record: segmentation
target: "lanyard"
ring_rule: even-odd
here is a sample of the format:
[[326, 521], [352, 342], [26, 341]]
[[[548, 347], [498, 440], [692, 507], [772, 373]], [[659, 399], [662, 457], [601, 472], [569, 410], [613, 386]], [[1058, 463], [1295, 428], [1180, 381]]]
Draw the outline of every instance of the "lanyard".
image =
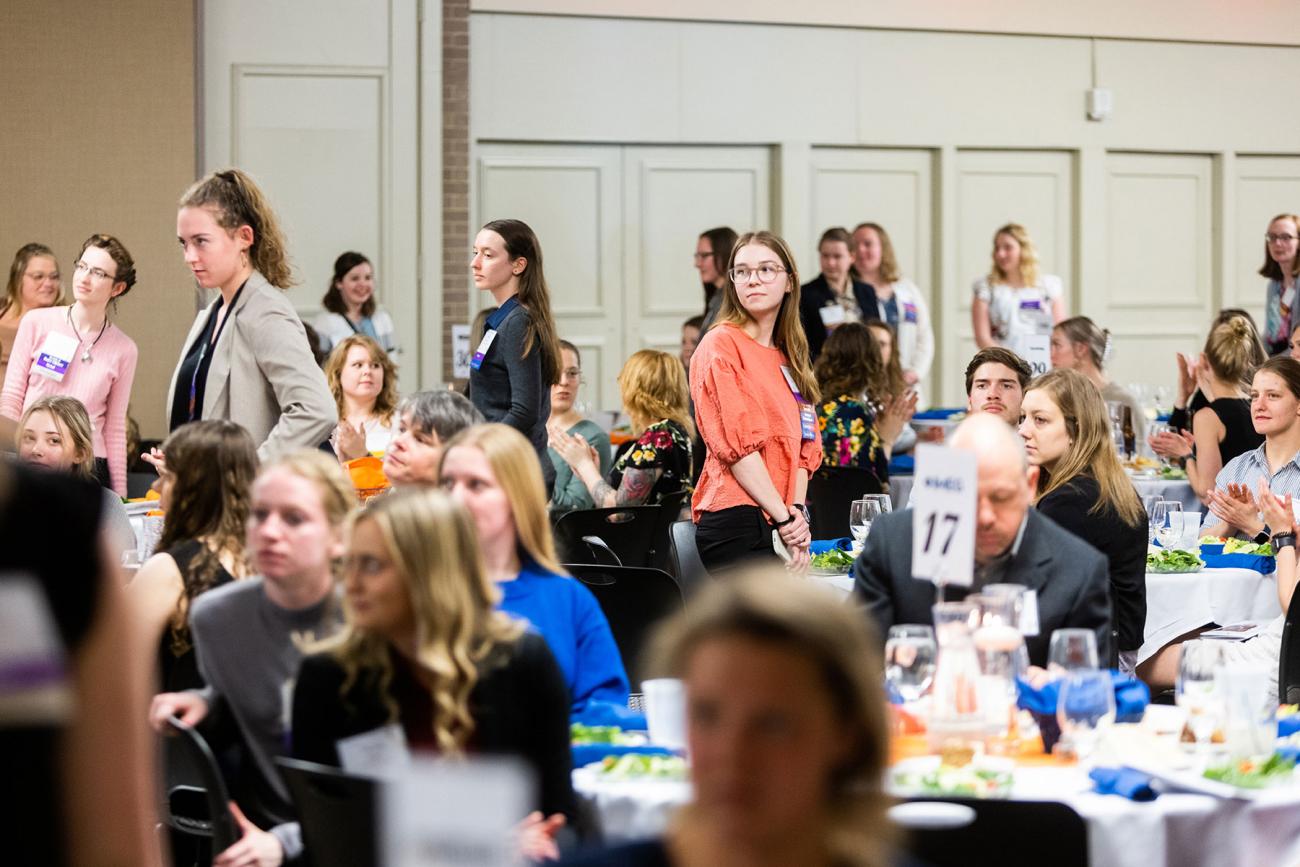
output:
[[[231, 300], [229, 312], [223, 317], [221, 323], [215, 328], [215, 332], [210, 338], [206, 333], [200, 337], [202, 341], [199, 355], [191, 379], [189, 391], [187, 422], [197, 420], [196, 411], [202, 407], [196, 407], [197, 397], [197, 386], [200, 372], [203, 368], [203, 364], [210, 346], [215, 347], [226, 324], [233, 315], [235, 306], [245, 286], [241, 285]], [[211, 316], [215, 317], [221, 307], [219, 305], [213, 309]]]

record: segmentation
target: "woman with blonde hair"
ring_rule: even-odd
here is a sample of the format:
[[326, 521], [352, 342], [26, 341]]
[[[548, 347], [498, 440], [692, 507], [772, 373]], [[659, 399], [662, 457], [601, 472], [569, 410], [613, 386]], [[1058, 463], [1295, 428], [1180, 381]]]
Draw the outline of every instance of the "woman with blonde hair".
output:
[[1063, 284], [1058, 276], [1040, 273], [1037, 251], [1025, 228], [1017, 223], [1009, 223], [995, 231], [991, 271], [976, 281], [973, 287], [974, 298], [971, 309], [975, 339], [979, 349], [1001, 345], [1023, 354], [1023, 339], [1030, 336], [1050, 334], [1054, 325], [1066, 318], [1066, 308]]
[[143, 565], [128, 587], [151, 635], [162, 638], [159, 651], [161, 692], [175, 692], [203, 687], [188, 626], [189, 605], [201, 594], [247, 576], [245, 549], [249, 490], [257, 471], [256, 448], [247, 432], [230, 421], [214, 420], [184, 425], [167, 438], [161, 449], [169, 460], [154, 486], [165, 518], [155, 554]]
[[354, 334], [342, 339], [331, 353], [324, 369], [326, 380], [336, 404], [339, 422], [330, 438], [331, 445], [341, 462], [385, 452], [394, 435], [395, 423], [394, 414], [398, 399], [396, 366], [381, 346], [369, 336]]
[[1300, 302], [1300, 217], [1293, 214], [1279, 214], [1270, 221], [1265, 236], [1264, 262], [1258, 273], [1268, 279], [1265, 303], [1265, 336], [1270, 356], [1286, 352], [1291, 332], [1300, 322], [1300, 313], [1296, 309]]
[[692, 801], [676, 813], [662, 839], [627, 844], [570, 861], [575, 867], [731, 865], [825, 867], [835, 866], [874, 867], [903, 863], [893, 849], [896, 833], [886, 814], [891, 802], [882, 789], [889, 740], [881, 680], [880, 643], [858, 613], [814, 588], [781, 575], [758, 572], [711, 584], [655, 636], [657, 675], [680, 678], [685, 686], [687, 739], [691, 759]]
[[491, 294], [497, 309], [486, 319], [483, 333], [471, 335], [471, 340], [479, 341], [472, 360], [468, 396], [487, 421], [503, 423], [521, 432], [535, 448], [548, 495], [554, 488], [554, 470], [547, 451], [551, 387], [561, 379], [561, 353], [551, 307], [550, 291], [544, 274], [540, 241], [530, 227], [520, 220], [506, 219], [487, 222], [475, 238], [472, 272], [476, 287]]
[[500, 595], [485, 574], [474, 527], [465, 509], [438, 490], [415, 489], [373, 500], [352, 522], [342, 572], [347, 624], [319, 653], [304, 658], [295, 686], [293, 704], [293, 753], [296, 758], [339, 766], [337, 741], [395, 723], [400, 725], [411, 749], [452, 757], [476, 754], [510, 755], [524, 760], [537, 776], [540, 797], [534, 806], [547, 816], [572, 816], [576, 805], [570, 779], [568, 700], [564, 680], [544, 639], [494, 607]]
[[769, 231], [749, 232], [738, 239], [729, 260], [727, 283], [717, 325], [706, 334], [692, 358], [690, 384], [700, 432], [708, 453], [691, 505], [701, 560], [710, 571], [752, 558], [775, 557], [773, 528], [793, 570], [807, 570], [811, 537], [805, 503], [808, 480], [821, 464], [822, 451], [814, 407], [821, 396], [808, 358], [807, 343], [799, 317], [800, 285], [794, 259], [785, 241]]
[[[181, 198], [176, 229], [186, 263], [200, 288], [220, 290], [214, 301], [198, 314], [184, 342], [168, 393], [169, 430], [200, 419], [228, 419], [247, 429], [258, 447], [259, 457], [264, 461], [299, 448], [315, 448], [326, 439], [339, 420], [330, 391], [310, 349], [306, 333], [294, 307], [284, 292], [293, 282], [284, 238], [278, 219], [253, 179], [238, 168], [211, 173], [192, 185]], [[156, 465], [161, 455], [148, 457]]]
[[1052, 367], [1071, 369], [1083, 374], [1098, 388], [1104, 401], [1122, 404], [1130, 409], [1138, 443], [1145, 440], [1146, 417], [1144, 409], [1130, 392], [1107, 376], [1104, 369], [1110, 355], [1112, 345], [1110, 331], [1101, 328], [1089, 317], [1079, 316], [1063, 320], [1053, 328], [1050, 344], [1050, 359]]
[[1256, 432], [1251, 416], [1247, 388], [1256, 367], [1257, 336], [1243, 319], [1235, 317], [1212, 329], [1200, 357], [1189, 366], [1189, 374], [1208, 403], [1191, 417], [1191, 431], [1161, 433], [1151, 439], [1151, 446], [1156, 453], [1164, 457], [1183, 461], [1191, 487], [1202, 497], [1213, 487], [1219, 471], [1238, 454], [1258, 448], [1264, 437]]
[[897, 340], [896, 352], [906, 385], [919, 390], [919, 384], [929, 373], [934, 358], [935, 344], [933, 328], [924, 295], [917, 285], [902, 274], [890, 237], [882, 225], [874, 222], [864, 222], [855, 227], [852, 238], [854, 269], [857, 278], [871, 285], [876, 296], [879, 319], [894, 330]]
[[1074, 370], [1056, 369], [1033, 380], [1024, 394], [1021, 411], [1023, 416], [1019, 429], [1031, 465], [1038, 467], [1036, 503], [1038, 510], [1104, 554], [1108, 559], [1114, 628], [1123, 666], [1130, 671], [1136, 663], [1136, 652], [1143, 643], [1146, 614], [1145, 584], [1147, 531], [1144, 508], [1117, 455], [1112, 441], [1109, 417], [1099, 391], [1087, 377]]
[[613, 465], [608, 480], [600, 473], [598, 457], [590, 444], [580, 437], [557, 430], [552, 432], [551, 445], [588, 489], [593, 502], [597, 508], [659, 503], [665, 495], [691, 489], [692, 443], [693, 429], [688, 406], [688, 389], [685, 371], [678, 359], [662, 351], [646, 349], [634, 353], [625, 364], [618, 378], [623, 403], [637, 439]]
[[11, 351], [22, 318], [27, 311], [66, 304], [58, 263], [53, 251], [44, 244], [33, 242], [24, 245], [17, 250], [12, 261], [5, 294], [0, 300], [0, 384], [4, 380]]
[[476, 528], [487, 577], [497, 585], [502, 595], [500, 609], [529, 623], [545, 638], [565, 678], [571, 702], [570, 714], [578, 718], [597, 702], [626, 706], [629, 690], [628, 679], [605, 616], [589, 590], [562, 570], [557, 558], [547, 510], [547, 498], [536, 453], [522, 434], [506, 425], [490, 423], [472, 426], [453, 437], [443, 449], [440, 476], [443, 487], [468, 510]]

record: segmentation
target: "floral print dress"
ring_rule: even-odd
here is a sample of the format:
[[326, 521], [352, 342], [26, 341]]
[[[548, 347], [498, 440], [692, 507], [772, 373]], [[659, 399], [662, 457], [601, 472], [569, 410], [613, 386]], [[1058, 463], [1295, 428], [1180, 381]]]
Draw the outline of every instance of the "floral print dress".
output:
[[[648, 426], [635, 443], [625, 450], [615, 463], [610, 473], [610, 485], [620, 491], [619, 504], [636, 504], [657, 505], [665, 495], [684, 490], [688, 492], [687, 503], [692, 490], [692, 443], [686, 429], [677, 422], [665, 419]], [[639, 487], [635, 496], [628, 497], [630, 487]], [[645, 484], [653, 476], [657, 476], [649, 486]]]
[[817, 418], [823, 446], [823, 466], [836, 467], [854, 467], [869, 470], [883, 484], [888, 481], [888, 461], [883, 444], [875, 426], [875, 410], [859, 396], [845, 394], [821, 401], [817, 408]]

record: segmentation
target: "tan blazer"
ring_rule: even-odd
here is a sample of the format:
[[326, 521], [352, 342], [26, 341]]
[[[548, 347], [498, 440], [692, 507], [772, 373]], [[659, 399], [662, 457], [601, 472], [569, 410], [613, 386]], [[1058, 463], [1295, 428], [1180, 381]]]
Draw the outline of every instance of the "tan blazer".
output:
[[[301, 320], [283, 292], [270, 285], [260, 273], [253, 272], [231, 311], [215, 345], [206, 381], [202, 419], [227, 419], [247, 428], [257, 446], [262, 462], [301, 448], [316, 448], [328, 438], [338, 421], [337, 409], [323, 373], [314, 361]], [[199, 313], [186, 339], [168, 391], [167, 418], [170, 422], [180, 364], [189, 348], [201, 334], [216, 300]]]

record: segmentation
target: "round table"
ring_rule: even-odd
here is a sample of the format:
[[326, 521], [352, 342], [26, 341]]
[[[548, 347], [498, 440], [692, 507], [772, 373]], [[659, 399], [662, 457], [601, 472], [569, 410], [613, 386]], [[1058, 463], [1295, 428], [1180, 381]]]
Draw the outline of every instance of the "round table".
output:
[[[1205, 512], [1203, 505], [1187, 480], [1168, 480], [1153, 478], [1136, 477], [1131, 479], [1140, 497], [1145, 498], [1149, 496], [1158, 495], [1168, 500], [1175, 500], [1181, 502], [1184, 510]], [[893, 474], [889, 480], [891, 500], [895, 509], [902, 509], [908, 507], [910, 500], [910, 494], [914, 481], [914, 476], [910, 474]]]
[[1182, 574], [1146, 573], [1147, 614], [1143, 642], [1137, 660], [1141, 663], [1178, 636], [1212, 623], [1223, 625], [1247, 621], [1268, 622], [1281, 614], [1274, 576], [1243, 568], [1208, 568], [1194, 573]]

